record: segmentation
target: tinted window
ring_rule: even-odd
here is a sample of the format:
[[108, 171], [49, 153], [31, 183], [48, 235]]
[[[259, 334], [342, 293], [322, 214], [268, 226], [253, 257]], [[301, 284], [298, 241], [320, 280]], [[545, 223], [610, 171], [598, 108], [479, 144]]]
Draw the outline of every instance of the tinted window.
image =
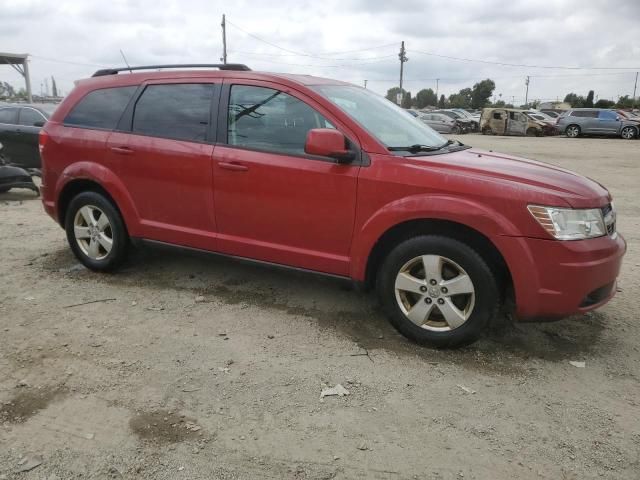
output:
[[17, 108], [3, 108], [1, 109], [0, 110], [0, 123], [11, 124], [15, 124], [16, 120]]
[[19, 125], [30, 126], [34, 126], [35, 123], [43, 124], [46, 120], [43, 115], [39, 112], [31, 108], [22, 108], [20, 112], [19, 121]]
[[308, 130], [316, 128], [335, 128], [325, 118], [303, 102], [283, 92], [268, 88], [248, 86], [234, 85], [231, 89], [228, 114], [228, 144], [259, 149], [297, 154], [304, 154], [304, 146]]
[[132, 86], [128, 87], [121, 87], [96, 90], [86, 95], [71, 111], [64, 120], [65, 125], [69, 125], [112, 130], [116, 127], [119, 120], [125, 108], [135, 91], [137, 87]]
[[596, 111], [583, 110], [579, 111], [573, 111], [570, 115], [574, 117], [589, 118], [597, 118], [598, 114], [598, 112]]
[[169, 85], [151, 85], [146, 88], [136, 104], [133, 121], [133, 132], [145, 135], [192, 141], [206, 141], [208, 127], [210, 119], [210, 110], [214, 84], [171, 84]]
[[615, 120], [618, 116], [616, 112], [605, 110], [599, 112], [598, 117], [598, 118], [608, 120]]

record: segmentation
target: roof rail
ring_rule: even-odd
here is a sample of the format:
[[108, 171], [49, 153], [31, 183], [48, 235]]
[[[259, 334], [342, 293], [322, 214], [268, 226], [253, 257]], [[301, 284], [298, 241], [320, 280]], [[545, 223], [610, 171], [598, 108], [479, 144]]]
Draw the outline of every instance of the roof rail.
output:
[[101, 69], [95, 72], [92, 77], [111, 75], [117, 74], [123, 71], [146, 70], [182, 68], [217, 68], [220, 70], [250, 71], [250, 68], [243, 64], [235, 64], [232, 63], [228, 64], [169, 64], [161, 65], [139, 66]]

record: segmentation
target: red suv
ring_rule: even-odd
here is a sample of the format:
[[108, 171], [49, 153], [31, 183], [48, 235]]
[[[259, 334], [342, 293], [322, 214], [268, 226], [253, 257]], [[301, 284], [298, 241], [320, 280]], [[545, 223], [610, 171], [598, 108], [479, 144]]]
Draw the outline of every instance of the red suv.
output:
[[545, 163], [480, 150], [446, 139], [402, 109], [370, 91], [344, 82], [307, 76], [251, 72], [244, 65], [209, 65], [207, 70], [188, 70], [147, 67], [98, 71], [92, 78], [80, 81], [43, 128], [39, 142], [43, 161], [43, 199], [45, 211], [65, 229], [71, 249], [82, 263], [94, 271], [111, 271], [124, 260], [130, 240], [138, 239], [242, 257], [351, 279], [364, 287], [375, 287], [390, 321], [402, 334], [418, 342], [449, 348], [476, 340], [504, 303], [513, 304], [518, 319], [557, 318], [598, 308], [613, 297], [626, 243], [616, 231], [616, 216], [609, 192], [597, 182]]

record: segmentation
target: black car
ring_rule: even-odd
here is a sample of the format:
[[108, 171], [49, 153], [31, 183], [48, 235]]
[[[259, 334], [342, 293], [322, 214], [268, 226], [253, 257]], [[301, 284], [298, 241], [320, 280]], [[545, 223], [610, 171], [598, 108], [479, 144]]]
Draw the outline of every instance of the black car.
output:
[[4, 147], [3, 152], [8, 162], [19, 167], [31, 169], [39, 169], [41, 164], [38, 146], [38, 137], [41, 128], [53, 112], [57, 105], [49, 104], [41, 105], [0, 105], [0, 142]]

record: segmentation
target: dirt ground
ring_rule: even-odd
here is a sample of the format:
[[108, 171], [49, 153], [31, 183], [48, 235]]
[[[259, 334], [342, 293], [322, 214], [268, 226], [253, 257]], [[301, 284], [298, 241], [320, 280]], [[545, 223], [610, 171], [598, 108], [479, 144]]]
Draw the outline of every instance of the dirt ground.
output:
[[[603, 183], [612, 191], [619, 213], [618, 227], [629, 243], [617, 296], [610, 304], [588, 315], [545, 324], [496, 323], [480, 342], [457, 352], [419, 348], [398, 335], [379, 313], [373, 296], [356, 292], [333, 280], [213, 257], [161, 250], [135, 252], [124, 269], [113, 275], [94, 274], [81, 267], [67, 248], [64, 232], [47, 217], [34, 193], [17, 190], [0, 196], [0, 479], [255, 479], [397, 479], [640, 479], [640, 252], [640, 142], [611, 139], [514, 138], [467, 135], [459, 139], [474, 146], [536, 158], [576, 170]], [[319, 398], [322, 388], [339, 384], [347, 388], [349, 396]], [[572, 365], [570, 361], [586, 362], [583, 369]]]

